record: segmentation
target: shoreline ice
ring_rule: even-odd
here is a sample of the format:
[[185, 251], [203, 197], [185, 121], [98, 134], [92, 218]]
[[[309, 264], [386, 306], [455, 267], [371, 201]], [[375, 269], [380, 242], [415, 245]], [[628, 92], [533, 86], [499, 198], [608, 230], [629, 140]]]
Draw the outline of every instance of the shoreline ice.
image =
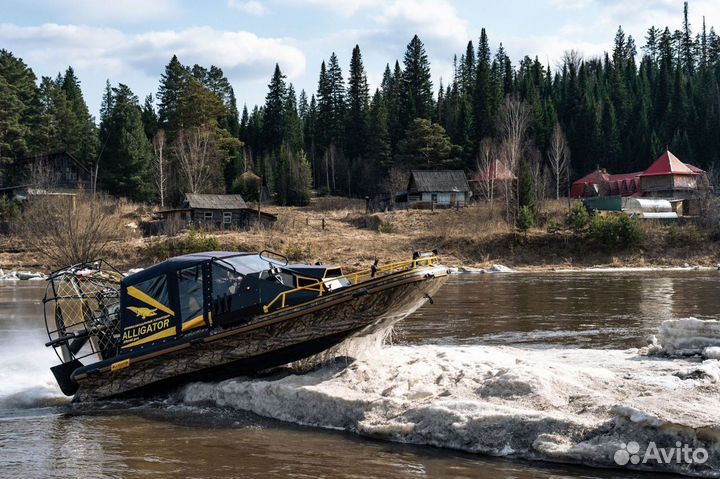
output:
[[627, 468], [720, 478], [720, 361], [710, 359], [648, 355], [646, 350], [536, 349], [501, 346], [387, 346], [367, 351], [350, 364], [333, 362], [306, 374], [257, 379], [239, 378], [217, 383], [193, 383], [180, 392], [181, 400], [190, 405], [204, 404], [250, 411], [261, 416], [304, 425], [344, 430], [379, 439], [447, 448], [474, 453], [605, 467], [619, 467], [613, 456], [623, 445], [635, 440], [644, 449], [652, 440], [659, 447], [675, 447], [676, 441], [709, 451], [705, 464], [627, 464]]

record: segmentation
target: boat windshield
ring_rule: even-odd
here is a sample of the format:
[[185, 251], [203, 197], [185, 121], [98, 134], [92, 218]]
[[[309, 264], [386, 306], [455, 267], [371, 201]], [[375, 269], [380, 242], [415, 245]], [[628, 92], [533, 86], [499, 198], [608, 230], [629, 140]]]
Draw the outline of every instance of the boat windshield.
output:
[[272, 267], [281, 267], [286, 266], [282, 263], [265, 257], [262, 258], [258, 255], [244, 255], [238, 256], [226, 257], [218, 260], [218, 265], [229, 264], [233, 266], [238, 273], [245, 275], [245, 274], [256, 273], [266, 270]]

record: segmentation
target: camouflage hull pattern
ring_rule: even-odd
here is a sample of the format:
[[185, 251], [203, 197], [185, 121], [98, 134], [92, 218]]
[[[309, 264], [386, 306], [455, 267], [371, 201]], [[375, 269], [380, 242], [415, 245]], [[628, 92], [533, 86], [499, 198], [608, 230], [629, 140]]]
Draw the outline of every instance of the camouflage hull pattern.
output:
[[415, 269], [409, 274], [380, 280], [342, 292], [335, 293], [299, 306], [287, 308], [258, 317], [249, 322], [231, 329], [220, 329], [187, 344], [132, 359], [121, 365], [74, 378], [80, 384], [74, 400], [85, 401], [155, 392], [196, 380], [215, 381], [260, 371], [310, 357], [340, 343], [349, 337], [368, 335], [391, 326], [421, 307], [447, 280], [447, 269], [441, 265]]

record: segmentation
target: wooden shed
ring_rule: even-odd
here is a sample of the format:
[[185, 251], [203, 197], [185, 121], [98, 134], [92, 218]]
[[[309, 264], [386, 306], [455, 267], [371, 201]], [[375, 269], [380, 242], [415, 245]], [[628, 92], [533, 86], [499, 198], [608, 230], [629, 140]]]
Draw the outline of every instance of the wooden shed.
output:
[[269, 226], [278, 219], [275, 215], [249, 208], [243, 199], [241, 195], [205, 194], [188, 194], [179, 208], [161, 211], [157, 213], [161, 221], [165, 222], [172, 221], [184, 224], [220, 229], [229, 228], [246, 228], [255, 226], [259, 220], [262, 226]]
[[697, 190], [699, 186], [698, 181], [703, 175], [695, 171], [682, 162], [669, 151], [666, 151], [646, 170], [640, 175], [641, 187], [644, 196], [667, 197], [673, 197], [691, 191]]
[[424, 202], [440, 206], [463, 206], [469, 199], [472, 194], [464, 171], [460, 170], [441, 170], [437, 171], [417, 170], [412, 170], [410, 176], [407, 189], [407, 201], [408, 205], [420, 202]]

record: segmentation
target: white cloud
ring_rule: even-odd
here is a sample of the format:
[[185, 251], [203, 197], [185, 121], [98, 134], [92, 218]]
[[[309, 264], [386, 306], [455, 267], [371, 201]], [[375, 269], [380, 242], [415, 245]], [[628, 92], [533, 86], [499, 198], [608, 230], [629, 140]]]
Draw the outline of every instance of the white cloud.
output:
[[257, 16], [262, 16], [268, 14], [269, 12], [265, 5], [259, 1], [255, 0], [246, 1], [234, 0], [228, 0], [228, 7], [236, 9], [242, 12]]
[[195, 27], [177, 31], [156, 31], [134, 34], [128, 34], [115, 29], [84, 26], [50, 24], [28, 27], [0, 23], [0, 44], [6, 45], [25, 57], [30, 64], [50, 65], [59, 64], [58, 69], [68, 64], [112, 78], [115, 74], [122, 73], [127, 69], [138, 70], [149, 76], [157, 77], [168, 60], [175, 53], [184, 64], [217, 65], [223, 69], [230, 79], [254, 79], [267, 77], [277, 61], [290, 78], [300, 76], [305, 71], [305, 56], [290, 40], [281, 38], [263, 38], [247, 31], [222, 31], [207, 27]]
[[416, 32], [424, 38], [429, 38], [446, 41], [452, 45], [461, 46], [470, 39], [467, 21], [459, 17], [457, 10], [450, 2], [443, 0], [396, 0], [387, 4], [375, 18], [390, 31]]
[[585, 8], [589, 6], [594, 3], [594, 0], [550, 0], [550, 4], [555, 8], [561, 10], [577, 10]]
[[36, 4], [37, 8], [54, 13], [74, 22], [109, 21], [145, 22], [161, 18], [173, 16], [182, 10], [177, 0], [113, 0], [109, 1], [93, 0], [32, 0], [28, 3]]
[[331, 11], [336, 14], [347, 17], [353, 16], [362, 10], [372, 7], [379, 7], [389, 3], [385, 0], [274, 0], [279, 3], [297, 6], [307, 6], [316, 7], [326, 11]]

